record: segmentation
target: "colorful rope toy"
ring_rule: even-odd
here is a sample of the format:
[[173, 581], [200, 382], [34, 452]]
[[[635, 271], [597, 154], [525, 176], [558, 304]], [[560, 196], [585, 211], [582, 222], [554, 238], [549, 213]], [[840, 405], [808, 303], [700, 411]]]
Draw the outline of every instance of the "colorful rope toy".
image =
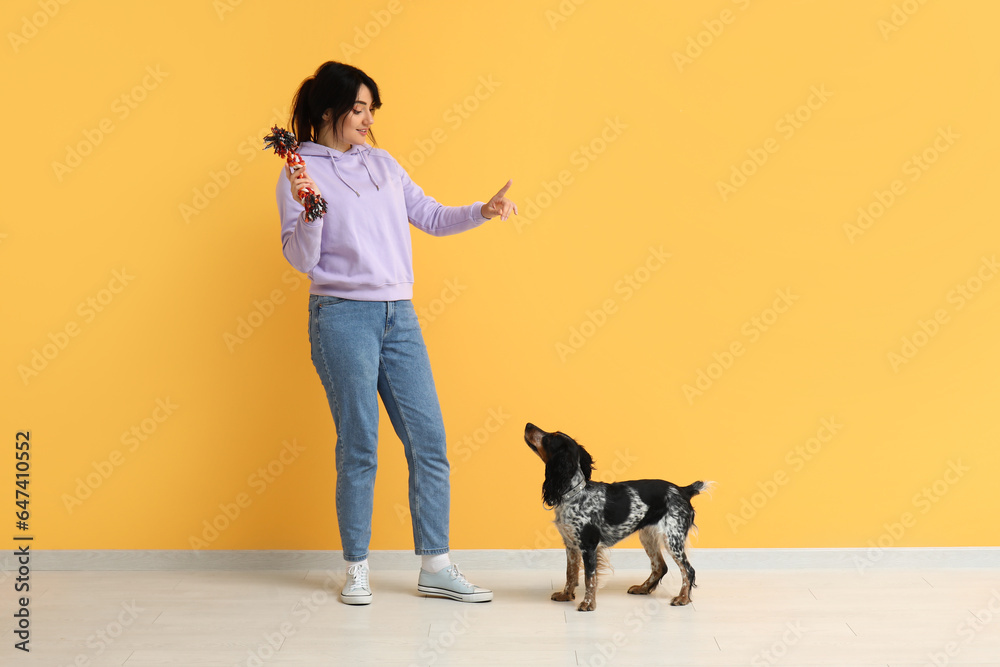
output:
[[[294, 133], [274, 125], [270, 134], [264, 137], [264, 150], [272, 148], [279, 157], [286, 159], [287, 165], [293, 169], [305, 165], [303, 158], [296, 152], [299, 146]], [[298, 191], [306, 212], [306, 220], [310, 222], [319, 219], [327, 212], [327, 203], [320, 194], [307, 186], [303, 186]]]

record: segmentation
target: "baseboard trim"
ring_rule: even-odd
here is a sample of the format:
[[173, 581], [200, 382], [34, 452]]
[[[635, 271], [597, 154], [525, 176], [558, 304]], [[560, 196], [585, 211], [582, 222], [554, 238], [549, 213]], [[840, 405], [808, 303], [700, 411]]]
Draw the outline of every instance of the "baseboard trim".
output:
[[[1000, 568], [1000, 547], [906, 547], [874, 548], [790, 548], [730, 549], [690, 548], [689, 557], [696, 569], [854, 569], [862, 572], [869, 569], [946, 568]], [[341, 569], [344, 565], [341, 551], [267, 550], [32, 550], [30, 568], [36, 571], [140, 570], [292, 570]], [[564, 549], [518, 550], [452, 550], [452, 559], [466, 569], [558, 569], [565, 566]], [[416, 569], [421, 559], [410, 551], [372, 551], [369, 557], [372, 567], [383, 569]], [[649, 562], [643, 550], [623, 548], [610, 551], [613, 567], [623, 569], [646, 569]], [[18, 566], [9, 551], [0, 561], [0, 571], [13, 572]]]

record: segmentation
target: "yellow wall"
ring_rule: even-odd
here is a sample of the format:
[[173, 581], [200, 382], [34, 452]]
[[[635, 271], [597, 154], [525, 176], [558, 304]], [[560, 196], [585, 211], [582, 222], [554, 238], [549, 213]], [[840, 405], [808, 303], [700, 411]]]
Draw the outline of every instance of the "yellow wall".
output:
[[[376, 138], [430, 195], [454, 206], [488, 198], [510, 177], [521, 216], [448, 239], [414, 233], [415, 291], [445, 416], [453, 471], [452, 548], [559, 547], [539, 498], [543, 467], [521, 441], [525, 421], [573, 434], [593, 452], [602, 478], [715, 479], [717, 492], [697, 500], [700, 547], [951, 546], [997, 544], [1000, 338], [997, 205], [999, 5], [987, 2], [706, 0], [692, 3], [512, 2], [497, 4], [400, 0], [298, 3], [209, 0], [163, 3], [8, 0], [2, 10], [6, 197], [0, 228], [3, 337], [0, 431], [11, 446], [19, 429], [31, 429], [31, 531], [39, 549], [184, 549], [197, 537], [209, 549], [337, 549], [332, 418], [308, 355], [306, 281], [282, 257], [273, 187], [282, 161], [260, 149], [266, 127], [285, 120], [296, 85], [327, 58], [355, 63], [379, 82], [385, 105], [376, 115]], [[383, 414], [373, 549], [411, 549], [403, 453]], [[9, 507], [14, 470], [10, 448], [0, 469]]]

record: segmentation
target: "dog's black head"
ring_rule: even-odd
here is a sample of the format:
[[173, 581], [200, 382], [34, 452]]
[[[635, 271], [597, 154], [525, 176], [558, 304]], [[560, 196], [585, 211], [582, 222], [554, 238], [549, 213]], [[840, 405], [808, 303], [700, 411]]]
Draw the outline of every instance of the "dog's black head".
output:
[[543, 501], [550, 506], [559, 505], [562, 495], [569, 490], [572, 479], [578, 470], [582, 472], [586, 480], [590, 481], [594, 466], [593, 458], [583, 447], [570, 437], [560, 432], [548, 433], [528, 422], [525, 429], [525, 440], [528, 445], [541, 459], [545, 464], [545, 478], [542, 488]]

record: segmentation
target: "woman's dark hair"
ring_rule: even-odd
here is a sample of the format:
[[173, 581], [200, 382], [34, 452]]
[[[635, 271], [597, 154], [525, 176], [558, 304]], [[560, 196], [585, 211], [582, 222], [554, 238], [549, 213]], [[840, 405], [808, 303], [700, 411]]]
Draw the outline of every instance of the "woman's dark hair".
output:
[[[327, 110], [331, 110], [335, 134], [339, 129], [342, 116], [354, 108], [361, 85], [367, 86], [371, 93], [374, 109], [381, 108], [381, 101], [377, 85], [371, 78], [358, 68], [340, 62], [328, 61], [320, 66], [313, 75], [304, 80], [295, 95], [292, 105], [292, 129], [299, 142], [318, 140], [320, 130], [324, 124], [322, 117]], [[376, 145], [374, 136], [370, 130], [368, 134]]]

